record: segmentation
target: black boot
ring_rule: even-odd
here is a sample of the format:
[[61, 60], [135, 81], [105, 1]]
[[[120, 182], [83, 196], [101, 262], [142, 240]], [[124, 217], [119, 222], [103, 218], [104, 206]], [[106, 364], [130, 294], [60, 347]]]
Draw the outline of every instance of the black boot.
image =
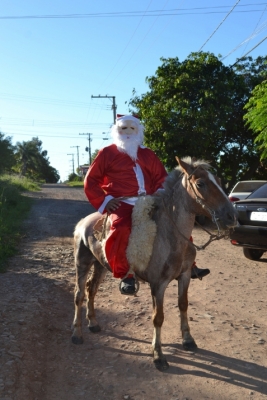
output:
[[135, 279], [134, 277], [126, 277], [128, 278], [124, 278], [120, 283], [120, 288], [121, 294], [130, 295], [131, 295], [135, 294], [137, 290], [136, 291], [135, 282], [136, 284]]
[[201, 279], [210, 273], [210, 270], [208, 269], [201, 269], [199, 268], [195, 265], [191, 270], [191, 279], [197, 279], [197, 278], [201, 280], [203, 280]]

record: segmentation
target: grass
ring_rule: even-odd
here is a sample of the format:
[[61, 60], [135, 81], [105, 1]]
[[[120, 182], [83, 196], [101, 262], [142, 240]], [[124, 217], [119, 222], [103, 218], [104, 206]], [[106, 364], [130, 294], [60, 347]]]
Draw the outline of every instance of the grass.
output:
[[69, 181], [67, 182], [68, 186], [73, 187], [82, 187], [84, 186], [84, 182], [82, 181]]
[[30, 209], [32, 204], [32, 199], [23, 195], [23, 192], [28, 191], [35, 191], [40, 190], [39, 184], [29, 179], [17, 176], [9, 175], [1, 175], [0, 178], [0, 272], [4, 272], [7, 270], [8, 258], [16, 254], [19, 241], [21, 237], [21, 229], [22, 223]]

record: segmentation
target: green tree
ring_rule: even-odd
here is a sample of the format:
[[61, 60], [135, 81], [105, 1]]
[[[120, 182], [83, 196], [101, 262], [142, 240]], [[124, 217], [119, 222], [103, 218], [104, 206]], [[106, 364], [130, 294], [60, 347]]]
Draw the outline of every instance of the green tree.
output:
[[244, 117], [247, 123], [247, 124], [256, 136], [255, 138], [255, 142], [261, 152], [261, 160], [264, 162], [267, 158], [267, 79], [254, 88], [252, 92], [252, 95], [249, 100], [244, 107], [247, 111]]
[[91, 157], [91, 164], [93, 162], [97, 155], [99, 151], [97, 148], [93, 153]]
[[11, 142], [11, 138], [9, 137], [5, 137], [5, 135], [0, 132], [0, 173], [2, 173], [6, 171], [10, 171], [12, 166], [15, 164], [14, 152], [14, 148]]
[[133, 96], [129, 104], [131, 111], [137, 113], [145, 124], [145, 143], [155, 151], [169, 170], [176, 165], [175, 156], [183, 157], [189, 155], [210, 160], [225, 184], [227, 181], [231, 187], [237, 179], [254, 174], [260, 163], [260, 156], [253, 142], [252, 132], [245, 125], [243, 119], [244, 112], [243, 107], [249, 96], [252, 88], [263, 79], [261, 73], [267, 69], [263, 58], [253, 63], [249, 58], [238, 64], [233, 68], [226, 66], [213, 54], [201, 52], [190, 54], [188, 58], [181, 63], [178, 58], [161, 59], [162, 64], [156, 71], [155, 76], [145, 78], [150, 90], [146, 93], [138, 97], [133, 90]]
[[68, 180], [70, 182], [81, 182], [83, 180], [82, 176], [75, 174], [76, 173], [71, 173], [70, 175], [69, 173]]
[[16, 168], [21, 175], [30, 177], [31, 178], [39, 180], [45, 180], [46, 182], [55, 183], [59, 180], [60, 177], [57, 170], [50, 165], [49, 159], [47, 156], [47, 151], [42, 149], [42, 141], [35, 137], [31, 141], [19, 143], [19, 141], [16, 145], [15, 155], [17, 162]]
[[26, 141], [16, 143], [16, 151], [15, 153], [17, 161], [17, 167], [19, 171], [22, 176], [30, 175], [32, 176], [37, 169], [38, 171], [38, 163], [40, 159], [39, 147], [41, 146], [41, 141], [38, 140], [38, 138], [32, 138], [32, 140], [25, 142]]

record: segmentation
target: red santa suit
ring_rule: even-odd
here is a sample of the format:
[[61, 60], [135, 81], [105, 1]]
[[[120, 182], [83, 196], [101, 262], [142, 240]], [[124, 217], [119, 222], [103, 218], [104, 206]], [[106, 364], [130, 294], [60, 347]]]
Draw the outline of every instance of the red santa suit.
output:
[[112, 198], [124, 197], [132, 197], [129, 199], [123, 200], [120, 207], [109, 215], [111, 222], [111, 229], [107, 239], [105, 249], [107, 259], [112, 269], [114, 277], [121, 278], [125, 277], [129, 269], [129, 265], [126, 256], [126, 251], [131, 230], [131, 219], [132, 209], [138, 195], [146, 194], [151, 195], [161, 188], [167, 174], [166, 170], [156, 155], [153, 151], [141, 145], [138, 149], [136, 162], [127, 154], [119, 150], [115, 143], [100, 150], [97, 156], [90, 167], [85, 178], [84, 184], [85, 194], [92, 205], [101, 213], [106, 213], [105, 206]]

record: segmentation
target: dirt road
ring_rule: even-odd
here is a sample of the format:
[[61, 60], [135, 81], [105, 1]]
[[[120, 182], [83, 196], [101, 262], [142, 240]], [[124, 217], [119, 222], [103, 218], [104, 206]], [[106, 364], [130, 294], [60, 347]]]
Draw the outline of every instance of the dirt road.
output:
[[[122, 296], [118, 289], [118, 282], [108, 274], [100, 289], [96, 302], [97, 318], [103, 330], [97, 334], [89, 332], [84, 318], [84, 345], [71, 344], [71, 325], [74, 311], [73, 296], [75, 273], [73, 265], [72, 232], [79, 219], [93, 211], [81, 189], [73, 189], [63, 185], [44, 185], [41, 192], [32, 194], [36, 200], [25, 226], [25, 236], [21, 244], [19, 255], [13, 258], [8, 272], [0, 276], [0, 400], [163, 400], [224, 400], [267, 399], [267, 322], [266, 318], [267, 302], [267, 257], [258, 262], [245, 260], [241, 249], [236, 249], [225, 240], [213, 243], [205, 250], [197, 254], [198, 267], [209, 267], [212, 273], [201, 281], [191, 281], [189, 295], [190, 302], [189, 313], [191, 332], [198, 346], [197, 352], [187, 352], [182, 349], [177, 303], [177, 282], [172, 282], [167, 289], [165, 299], [165, 321], [163, 327], [162, 340], [170, 367], [167, 372], [161, 373], [154, 368], [151, 355], [152, 325], [150, 292], [147, 284], [142, 284], [137, 297]], [[200, 244], [205, 242], [208, 236], [196, 227], [193, 233], [195, 243]]]

